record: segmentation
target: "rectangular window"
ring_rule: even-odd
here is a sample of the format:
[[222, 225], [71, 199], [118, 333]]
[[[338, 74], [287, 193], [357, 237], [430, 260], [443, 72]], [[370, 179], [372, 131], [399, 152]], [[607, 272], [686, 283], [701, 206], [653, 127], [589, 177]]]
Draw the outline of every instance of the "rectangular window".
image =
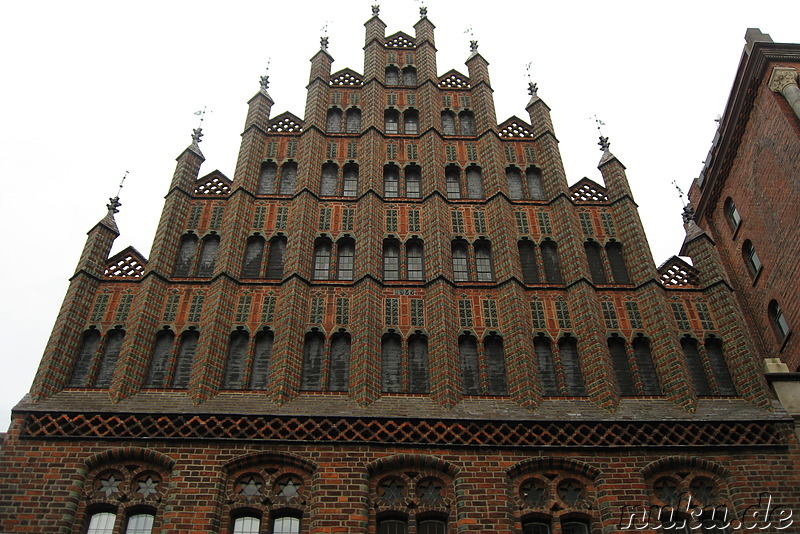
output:
[[321, 324], [323, 320], [324, 306], [324, 297], [313, 297], [312, 299], [309, 320], [310, 324]]
[[484, 323], [487, 328], [498, 328], [498, 319], [496, 306], [496, 302], [493, 300], [483, 300], [482, 302], [484, 319]]
[[204, 300], [204, 294], [195, 294], [192, 299], [192, 300], [187, 318], [188, 322], [199, 322], [201, 316]]
[[166, 322], [172, 322], [176, 319], [180, 296], [179, 294], [175, 293], [169, 295], [166, 303], [162, 320]]
[[386, 232], [398, 232], [398, 210], [387, 210], [386, 214], [385, 219]]
[[448, 162], [453, 162], [457, 161], [457, 150], [455, 145], [446, 145], [446, 158]]
[[695, 307], [699, 318], [701, 322], [701, 325], [704, 330], [714, 330], [714, 324], [711, 316], [710, 311], [706, 303], [702, 302], [696, 302]]
[[269, 295], [265, 296], [262, 308], [261, 319], [261, 323], [271, 323], [274, 321], [274, 317], [276, 304], [276, 296]]
[[590, 214], [586, 212], [580, 212], [579, 215], [580, 222], [583, 234], [588, 235], [593, 235], [593, 228]]
[[341, 225], [343, 231], [352, 231], [353, 229], [354, 213], [354, 209], [350, 208], [346, 208], [342, 210], [342, 220]]
[[420, 215], [420, 210], [408, 210], [408, 228], [409, 232], [421, 232]]
[[459, 302], [459, 312], [460, 326], [463, 328], [468, 328], [473, 326], [472, 312], [472, 308], [471, 301], [462, 298]]
[[277, 210], [275, 228], [281, 230], [285, 230], [287, 226], [288, 214], [288, 206], [279, 206]]
[[569, 312], [567, 302], [563, 301], [555, 301], [556, 315], [558, 322], [560, 328], [572, 328], [570, 315]]
[[477, 161], [478, 158], [477, 153], [477, 149], [476, 145], [472, 144], [468, 144], [467, 147], [467, 157], [469, 161]]
[[605, 234], [611, 236], [615, 235], [615, 226], [613, 220], [612, 213], [602, 212], [601, 215], [601, 221], [603, 228]]
[[100, 322], [103, 320], [110, 296], [109, 294], [99, 294], [93, 308], [90, 318], [90, 322]]
[[337, 297], [336, 302], [336, 323], [339, 325], [345, 325], [349, 324], [350, 312], [350, 299], [346, 297]]
[[189, 219], [187, 224], [188, 228], [193, 229], [198, 227], [199, 222], [202, 212], [202, 206], [196, 205], [198, 206], [193, 206], [191, 210]]
[[613, 302], [607, 301], [602, 301], [601, 305], [606, 328], [609, 329], [615, 329], [619, 328], [618, 320], [615, 308]]
[[543, 302], [539, 301], [531, 301], [530, 304], [531, 315], [533, 323], [533, 327], [536, 329], [545, 329], [546, 325]]
[[679, 329], [685, 331], [691, 329], [689, 319], [685, 308], [682, 302], [672, 302], [671, 304], [674, 318], [677, 323]]
[[473, 221], [476, 233], [482, 234], [487, 232], [485, 213], [482, 211], [473, 211]]
[[413, 326], [424, 327], [424, 303], [423, 299], [411, 299], [411, 320]]
[[133, 301], [133, 294], [124, 294], [121, 298], [116, 314], [115, 318], [115, 322], [124, 322], [127, 320], [130, 310], [131, 305]]
[[250, 312], [251, 308], [252, 296], [248, 294], [249, 295], [241, 295], [238, 302], [235, 320], [236, 323], [246, 323], [249, 319]]
[[552, 230], [550, 222], [549, 214], [545, 212], [538, 212], [537, 216], [539, 228], [541, 234], [550, 235], [552, 234]]
[[399, 299], [393, 298], [385, 299], [385, 325], [398, 325], [399, 321]]
[[253, 221], [253, 228], [260, 229], [258, 228], [263, 228], [266, 218], [267, 206], [257, 206], [255, 209]]
[[333, 159], [337, 158], [337, 143], [333, 142], [329, 142], [327, 145], [327, 149], [326, 156], [329, 159]]
[[452, 231], [456, 234], [463, 234], [465, 231], [464, 225], [463, 214], [459, 211], [452, 211], [451, 214]]
[[505, 155], [507, 162], [512, 162], [512, 163], [516, 161], [516, 153], [513, 145], [506, 145], [504, 148]]
[[212, 229], [219, 229], [221, 225], [223, 216], [224, 208], [220, 206], [213, 207], [211, 219], [209, 227]]
[[529, 234], [530, 232], [529, 223], [528, 218], [526, 212], [519, 211], [515, 213], [517, 228], [519, 234]]
[[637, 303], [632, 301], [629, 301], [625, 303], [626, 310], [630, 324], [632, 329], [642, 329], [643, 327], [642, 319], [639, 311]]
[[330, 228], [332, 209], [330, 208], [324, 208], [320, 211], [319, 220], [319, 231], [328, 231]]

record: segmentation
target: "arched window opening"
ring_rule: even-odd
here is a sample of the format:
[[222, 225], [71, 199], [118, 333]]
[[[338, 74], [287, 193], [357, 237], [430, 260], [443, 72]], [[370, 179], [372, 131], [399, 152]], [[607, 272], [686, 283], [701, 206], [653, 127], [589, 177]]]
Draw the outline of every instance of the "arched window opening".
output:
[[621, 338], [613, 335], [608, 341], [608, 345], [614, 369], [618, 387], [622, 396], [632, 396], [636, 394], [635, 386], [627, 354], [625, 341]]
[[442, 131], [443, 135], [456, 135], [455, 120], [455, 116], [452, 112], [448, 111], [444, 111], [441, 113], [442, 125]]
[[294, 193], [297, 173], [297, 164], [293, 162], [287, 162], [282, 166], [281, 171], [280, 189], [279, 194], [284, 195], [291, 195]]
[[526, 171], [526, 176], [530, 198], [534, 200], [545, 200], [545, 198], [542, 180], [542, 173], [537, 167], [531, 166]]
[[261, 273], [261, 267], [263, 259], [264, 245], [264, 239], [258, 236], [248, 239], [245, 252], [245, 256], [242, 271], [242, 278], [258, 278]]
[[407, 534], [407, 521], [400, 519], [396, 519], [382, 519], [378, 520], [377, 534]]
[[502, 338], [498, 336], [491, 336], [485, 340], [484, 345], [486, 359], [487, 369], [488, 394], [498, 396], [507, 395], [508, 391], [504, 351]]
[[393, 165], [388, 165], [384, 167], [384, 196], [387, 198], [395, 198], [399, 196], [399, 171], [397, 167]]
[[303, 352], [303, 363], [301, 379], [301, 389], [305, 391], [317, 391], [321, 390], [321, 384], [323, 355], [325, 339], [321, 333], [315, 332], [306, 334]]
[[520, 240], [518, 244], [521, 265], [523, 277], [523, 282], [526, 284], [535, 284], [540, 282], [538, 267], [536, 260], [534, 244], [529, 240]]
[[407, 260], [408, 280], [415, 281], [419, 281], [424, 280], [424, 262], [423, 243], [419, 240], [410, 240], [407, 246]]
[[175, 388], [184, 389], [188, 387], [195, 355], [198, 344], [199, 337], [199, 333], [193, 329], [184, 333], [181, 337], [181, 342], [179, 350], [174, 374], [171, 387]]
[[405, 111], [403, 115], [404, 119], [404, 133], [407, 135], [417, 135], [419, 132], [419, 115], [417, 111], [413, 109], [410, 109]]
[[180, 243], [174, 272], [174, 276], [179, 277], [188, 277], [191, 273], [197, 248], [197, 237], [193, 234], [187, 234], [182, 237]]
[[698, 348], [696, 341], [688, 337], [685, 337], [680, 340], [686, 363], [696, 394], [700, 396], [707, 396], [712, 394], [712, 393]]
[[98, 330], [94, 329], [90, 329], [84, 333], [78, 357], [72, 372], [68, 387], [85, 387], [87, 384], [87, 380], [100, 343], [100, 334]]
[[347, 110], [346, 115], [346, 132], [351, 134], [356, 133], [354, 134], [360, 133], [361, 127], [361, 111], [357, 108], [352, 108]]
[[313, 259], [314, 257], [313, 272], [313, 280], [329, 280], [330, 274], [331, 246], [331, 242], [326, 239], [318, 239], [315, 245]]
[[382, 344], [382, 392], [387, 393], [400, 393], [402, 385], [401, 382], [401, 371], [402, 357], [401, 340], [399, 336], [395, 334], [388, 334], [383, 337]]
[[408, 348], [409, 378], [409, 392], [417, 394], [425, 394], [429, 393], [429, 373], [428, 344], [426, 336], [415, 335], [410, 338]]
[[272, 534], [300, 534], [300, 519], [296, 517], [286, 516], [276, 517], [273, 520], [273, 525]]
[[564, 373], [565, 378], [567, 395], [572, 396], [585, 396], [586, 392], [577, 345], [577, 340], [572, 337], [564, 337], [559, 340], [559, 352]]
[[385, 134], [397, 134], [399, 126], [399, 115], [398, 111], [394, 110], [387, 110], [384, 115], [385, 123]]
[[460, 199], [461, 197], [460, 172], [458, 168], [454, 166], [448, 166], [445, 171], [447, 199]]
[[332, 108], [327, 112], [326, 128], [328, 133], [341, 133], [342, 114], [341, 110], [337, 108]]
[[552, 283], [559, 284], [563, 283], [558, 253], [556, 243], [550, 240], [546, 240], [540, 244], [540, 249], [545, 273], [545, 277], [548, 283]]
[[232, 534], [260, 534], [261, 521], [260, 518], [252, 516], [243, 516], [235, 519], [232, 530]]
[[540, 521], [524, 521], [523, 524], [523, 534], [550, 534], [550, 527], [549, 523], [544, 522]]
[[274, 237], [270, 242], [267, 264], [266, 279], [277, 280], [283, 278], [284, 264], [284, 259], [286, 247], [286, 237]]
[[645, 395], [662, 395], [661, 388], [650, 348], [649, 339], [642, 337], [636, 337], [633, 342], [634, 356], [642, 383], [643, 387], [643, 391]]
[[762, 264], [751, 241], [747, 240], [743, 243], [742, 252], [743, 258], [750, 274], [754, 277], [759, 274], [762, 268]]
[[343, 196], [348, 197], [356, 197], [358, 193], [358, 178], [359, 176], [358, 165], [354, 164], [349, 164], [344, 167], [343, 174]]
[[715, 338], [709, 338], [706, 342], [705, 347], [709, 362], [709, 365], [714, 375], [720, 394], [725, 395], [732, 396], [737, 394], [736, 389], [725, 358], [721, 341]]
[[491, 250], [491, 246], [489, 242], [485, 240], [482, 240], [475, 244], [475, 255], [477, 279], [479, 281], [491, 281], [494, 279]]
[[237, 330], [230, 336], [228, 354], [223, 382], [223, 389], [242, 389], [244, 385], [243, 381], [249, 338], [248, 333], [242, 330]]
[[213, 273], [216, 259], [219, 248], [220, 238], [214, 234], [203, 239], [202, 249], [200, 261], [198, 268], [198, 277], [210, 277]]
[[578, 521], [573, 520], [569, 521], [563, 521], [561, 524], [562, 529], [562, 534], [589, 534], [589, 527], [587, 523], [583, 521]]
[[480, 167], [472, 165], [467, 168], [466, 173], [468, 195], [470, 199], [480, 199], [484, 197], [484, 192]]
[[742, 221], [741, 215], [740, 215], [736, 206], [732, 199], [729, 196], [724, 203], [724, 211], [729, 224], [734, 232], [738, 229]]
[[94, 386], [100, 388], [109, 388], [120, 352], [125, 332], [120, 329], [114, 329], [106, 335], [105, 346]]
[[351, 339], [348, 333], [337, 333], [332, 336], [330, 368], [328, 380], [328, 390], [333, 391], [347, 391], [349, 382], [349, 368], [351, 345]]
[[466, 395], [476, 395], [480, 394], [480, 378], [478, 362], [477, 341], [474, 336], [466, 335], [459, 336], [459, 352], [461, 365], [462, 379], [462, 392]]
[[355, 245], [352, 239], [343, 238], [338, 243], [337, 251], [338, 253], [338, 267], [337, 278], [340, 280], [353, 280], [354, 276], [354, 261]]
[[593, 241], [588, 241], [584, 243], [585, 252], [587, 259], [590, 273], [592, 280], [595, 284], [603, 284], [607, 283], [606, 275], [602, 260], [600, 245]]
[[408, 66], [403, 69], [402, 73], [403, 75], [403, 85], [410, 86], [417, 86], [417, 70], [413, 67]]
[[396, 240], [390, 239], [384, 240], [383, 255], [383, 270], [384, 280], [399, 280], [400, 264], [399, 244]]
[[783, 343], [789, 334], [790, 330], [788, 323], [777, 301], [773, 300], [768, 304], [768, 314], [774, 330], [777, 339], [779, 343]]
[[447, 527], [445, 521], [438, 519], [420, 519], [417, 524], [417, 534], [446, 534]]
[[400, 73], [398, 68], [391, 66], [385, 69], [385, 82], [387, 86], [394, 86], [399, 85]]
[[421, 171], [419, 166], [415, 165], [410, 165], [405, 168], [405, 176], [406, 196], [410, 198], [421, 198]]
[[453, 243], [452, 248], [454, 281], [461, 282], [469, 280], [469, 273], [467, 249], [466, 244], [462, 243]]
[[129, 517], [126, 525], [125, 534], [151, 534], [155, 518], [154, 514], [146, 513], [137, 513]]
[[462, 136], [474, 136], [475, 134], [474, 115], [469, 111], [463, 111], [459, 114], [459, 118]]
[[256, 337], [252, 371], [250, 381], [250, 388], [256, 390], [265, 390], [268, 382], [269, 367], [272, 354], [274, 340], [274, 336], [271, 331], [262, 331]]
[[277, 166], [271, 162], [267, 162], [262, 165], [261, 171], [259, 177], [257, 192], [258, 195], [270, 195], [275, 193], [275, 184], [277, 176]]
[[333, 196], [337, 194], [337, 189], [338, 167], [333, 163], [327, 163], [322, 166], [322, 171], [320, 185], [320, 196]]
[[506, 175], [509, 191], [509, 195], [512, 200], [519, 200], [524, 198], [523, 192], [521, 175], [519, 170], [513, 167], [506, 169]]
[[144, 387], [149, 388], [157, 388], [164, 387], [168, 362], [173, 349], [175, 336], [171, 330], [162, 330], [157, 333], [150, 363], [148, 377]]
[[618, 284], [629, 284], [630, 280], [623, 253], [622, 246], [619, 242], [613, 241], [606, 244], [606, 252], [614, 280]]
[[90, 518], [88, 527], [87, 534], [112, 534], [116, 520], [116, 514], [111, 512], [100, 512], [98, 513], [93, 513]]
[[534, 340], [534, 346], [537, 362], [537, 366], [541, 383], [541, 392], [543, 396], [559, 396], [559, 389], [555, 364], [550, 341], [543, 336], [537, 336]]

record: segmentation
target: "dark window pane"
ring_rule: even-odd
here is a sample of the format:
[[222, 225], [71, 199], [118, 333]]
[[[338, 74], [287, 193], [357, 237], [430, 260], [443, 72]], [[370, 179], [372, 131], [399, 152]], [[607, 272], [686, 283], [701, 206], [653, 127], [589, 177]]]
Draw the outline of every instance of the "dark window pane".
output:
[[386, 393], [397, 393], [401, 391], [401, 342], [399, 336], [386, 336], [382, 343], [382, 391]]
[[96, 330], [90, 330], [84, 334], [78, 357], [69, 383], [69, 387], [85, 387], [90, 369], [92, 365], [98, 349], [100, 340], [100, 333]]
[[592, 281], [597, 284], [603, 284], [607, 283], [607, 280], [601, 254], [599, 245], [594, 242], [586, 242], [584, 245]]
[[256, 341], [254, 353], [253, 367], [251, 375], [251, 389], [262, 390], [266, 389], [268, 378], [269, 366], [272, 355], [273, 343], [274, 338], [272, 334], [262, 332], [256, 337]]
[[345, 335], [335, 335], [331, 344], [331, 358], [328, 389], [331, 391], [347, 391], [349, 380], [349, 362], [350, 358], [351, 342], [349, 337]]
[[428, 352], [428, 345], [427, 341], [424, 337], [416, 336], [409, 341], [408, 355], [409, 365], [410, 393], [424, 394], [429, 392]]
[[544, 241], [540, 247], [546, 280], [550, 283], [562, 283], [562, 278], [559, 259], [556, 244], [551, 241]]
[[696, 395], [711, 395], [711, 391], [698, 349], [696, 342], [687, 338], [682, 338], [681, 345], [683, 350], [690, 376], [694, 385]]
[[280, 279], [283, 277], [284, 263], [284, 257], [286, 246], [286, 240], [282, 238], [278, 238], [271, 240], [269, 250], [267, 265], [266, 279]]
[[186, 235], [181, 240], [174, 272], [174, 276], [179, 277], [184, 277], [189, 276], [193, 262], [197, 246], [197, 238], [192, 235]]
[[238, 331], [232, 335], [230, 340], [223, 385], [224, 389], [241, 389], [243, 385], [244, 368], [249, 340], [247, 333]]
[[264, 165], [260, 173], [257, 191], [257, 194], [262, 195], [266, 195], [273, 194], [275, 190], [275, 184], [277, 173], [277, 165], [270, 163]]
[[726, 361], [723, 352], [721, 343], [717, 340], [711, 339], [706, 342], [706, 351], [711, 369], [714, 374], [721, 395], [736, 395], [736, 390]]
[[263, 239], [259, 238], [253, 238], [247, 242], [242, 277], [245, 278], [256, 278], [260, 276], [261, 265], [263, 257], [264, 243]]
[[646, 339], [638, 338], [633, 341], [634, 354], [639, 372], [644, 388], [644, 395], [661, 395], [662, 393], [652, 356], [650, 349], [649, 343]]
[[542, 387], [542, 395], [547, 396], [559, 396], [559, 390], [555, 366], [550, 342], [546, 338], [537, 337], [534, 341], [534, 345], [537, 361], [538, 369]]
[[200, 264], [198, 268], [198, 277], [210, 277], [213, 273], [216, 259], [219, 247], [219, 237], [211, 236], [203, 240]]
[[478, 167], [471, 166], [466, 171], [468, 195], [470, 199], [480, 199], [484, 197], [484, 193], [482, 180], [481, 171]]
[[316, 391], [321, 389], [321, 381], [322, 363], [324, 344], [324, 337], [319, 334], [311, 334], [306, 337], [303, 354], [303, 363], [301, 385], [301, 390], [312, 391]]
[[176, 367], [173, 380], [172, 387], [177, 388], [187, 388], [188, 386], [195, 354], [198, 344], [199, 334], [194, 331], [190, 331], [182, 336], [181, 344], [178, 355]]
[[506, 170], [506, 174], [509, 190], [509, 194], [511, 199], [523, 199], [523, 193], [521, 176], [519, 170], [511, 168]]
[[612, 362], [615, 372], [617, 382], [621, 395], [626, 396], [632, 396], [636, 394], [634, 383], [627, 355], [625, 342], [619, 338], [611, 338], [608, 342]]
[[519, 251], [524, 283], [529, 284], [539, 283], [539, 274], [535, 254], [535, 248], [532, 242], [528, 241], [521, 241], [519, 244]]
[[477, 342], [475, 338], [471, 336], [462, 336], [459, 340], [459, 348], [462, 376], [462, 390], [465, 395], [475, 395], [480, 394], [480, 381], [477, 354]]
[[585, 396], [586, 392], [577, 347], [577, 343], [576, 338], [566, 337], [559, 340], [559, 351], [564, 372], [567, 390], [567, 395], [574, 396]]
[[505, 359], [502, 341], [498, 338], [488, 338], [485, 343], [485, 350], [487, 365], [487, 376], [489, 391], [489, 395], [508, 395], [508, 390], [506, 376]]
[[112, 378], [120, 352], [124, 336], [124, 331], [120, 330], [114, 330], [107, 335], [105, 347], [101, 361], [100, 368], [95, 381], [95, 387], [99, 387], [106, 388], [110, 386]]
[[617, 243], [610, 243], [606, 246], [606, 250], [614, 281], [619, 284], [628, 284], [630, 281], [624, 258], [621, 244]]
[[529, 167], [526, 172], [526, 179], [527, 179], [530, 198], [534, 200], [544, 200], [545, 198], [543, 189], [541, 172], [536, 167]]
[[320, 194], [323, 196], [334, 196], [337, 192], [337, 178], [338, 170], [335, 164], [324, 164], [322, 170], [320, 190]]
[[174, 344], [174, 334], [170, 331], [161, 330], [157, 335], [155, 344], [151, 358], [150, 367], [147, 381], [144, 387], [157, 388], [164, 387], [166, 371], [168, 360]]
[[285, 195], [290, 195], [294, 193], [297, 170], [297, 165], [294, 163], [288, 163], [283, 165], [281, 175], [280, 194]]

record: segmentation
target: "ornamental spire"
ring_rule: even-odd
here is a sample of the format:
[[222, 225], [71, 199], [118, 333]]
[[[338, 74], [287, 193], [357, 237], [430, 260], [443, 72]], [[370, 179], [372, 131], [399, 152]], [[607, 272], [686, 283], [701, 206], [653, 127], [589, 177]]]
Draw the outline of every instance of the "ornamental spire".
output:
[[109, 202], [106, 206], [108, 210], [108, 215], [111, 216], [114, 214], [119, 212], [119, 208], [121, 205], [120, 198], [120, 194], [123, 187], [124, 182], [130, 172], [126, 171], [120, 182], [119, 187], [117, 193], [114, 197], [109, 198]]
[[371, 6], [373, 18], [379, 16], [380, 6], [377, 4], [375, 4]]
[[268, 76], [271, 60], [271, 58], [268, 58], [268, 61], [264, 75], [260, 77], [260, 86], [262, 91], [266, 93], [269, 86], [269, 74]]

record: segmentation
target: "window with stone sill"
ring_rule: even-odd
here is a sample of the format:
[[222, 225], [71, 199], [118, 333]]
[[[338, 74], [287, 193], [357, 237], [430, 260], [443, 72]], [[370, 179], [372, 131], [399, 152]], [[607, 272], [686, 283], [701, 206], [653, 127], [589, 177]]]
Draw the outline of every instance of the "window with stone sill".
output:
[[758, 276], [763, 266], [756, 252], [755, 248], [750, 240], [746, 240], [743, 244], [742, 251], [742, 256], [750, 274], [754, 279]]
[[788, 322], [776, 300], [771, 300], [768, 306], [768, 313], [776, 338], [779, 343], [783, 343], [790, 333], [790, 330]]
[[735, 204], [729, 196], [724, 203], [724, 212], [727, 220], [730, 226], [734, 233], [736, 232], [741, 224], [742, 220], [741, 216]]

